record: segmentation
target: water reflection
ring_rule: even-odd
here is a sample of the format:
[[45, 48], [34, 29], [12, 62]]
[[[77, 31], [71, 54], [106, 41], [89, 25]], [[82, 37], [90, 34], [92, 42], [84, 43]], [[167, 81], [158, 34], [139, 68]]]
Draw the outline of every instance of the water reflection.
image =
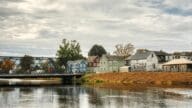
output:
[[176, 108], [174, 107], [181, 108], [187, 108], [191, 107], [192, 103], [192, 99], [190, 98], [186, 98], [185, 96], [167, 93], [164, 89], [158, 88], [149, 88], [145, 90], [136, 92], [127, 90], [119, 90], [107, 89], [91, 88], [79, 86], [66, 86], [62, 87], [42, 87], [38, 88], [30, 87], [26, 87], [4, 88], [0, 88], [0, 104], [1, 108]]

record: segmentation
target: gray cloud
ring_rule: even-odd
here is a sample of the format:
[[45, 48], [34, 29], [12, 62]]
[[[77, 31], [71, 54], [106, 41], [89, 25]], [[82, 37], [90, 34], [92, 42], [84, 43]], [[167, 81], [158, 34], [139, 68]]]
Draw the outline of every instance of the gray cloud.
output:
[[15, 9], [8, 8], [4, 7], [0, 7], [0, 17], [4, 17], [17, 15], [21, 14], [21, 12]]
[[[28, 53], [32, 55], [43, 55], [54, 56], [62, 39], [64, 38], [77, 40], [81, 43], [83, 54], [85, 55], [94, 43], [102, 44], [109, 52], [113, 52], [115, 44], [131, 42], [138, 48], [147, 48], [156, 50], [165, 49], [166, 51], [181, 50], [190, 50], [191, 37], [192, 29], [191, 30], [192, 17], [191, 12], [192, 2], [189, 0], [184, 1], [180, 0], [170, 1], [172, 0], [80, 0], [76, 1], [60, 0], [37, 0], [39, 1], [31, 0], [0, 0], [0, 7], [0, 54], [11, 54], [22, 55]], [[178, 43], [175, 45], [172, 43]]]

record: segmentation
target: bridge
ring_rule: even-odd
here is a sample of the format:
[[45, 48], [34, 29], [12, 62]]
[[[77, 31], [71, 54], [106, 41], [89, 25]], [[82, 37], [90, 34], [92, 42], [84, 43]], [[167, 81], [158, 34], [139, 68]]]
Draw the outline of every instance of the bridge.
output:
[[1, 73], [0, 78], [12, 79], [15, 78], [19, 79], [30, 78], [35, 78], [33, 79], [38, 78], [61, 78], [65, 84], [67, 81], [67, 83], [72, 82], [73, 79], [82, 77], [84, 74], [83, 73], [79, 73], [71, 74], [66, 73], [64, 74], [2, 74]]
[[6, 74], [0, 75], [0, 78], [56, 78], [71, 77], [77, 77], [78, 78], [83, 76], [85, 74], [79, 73], [75, 73], [77, 74]]

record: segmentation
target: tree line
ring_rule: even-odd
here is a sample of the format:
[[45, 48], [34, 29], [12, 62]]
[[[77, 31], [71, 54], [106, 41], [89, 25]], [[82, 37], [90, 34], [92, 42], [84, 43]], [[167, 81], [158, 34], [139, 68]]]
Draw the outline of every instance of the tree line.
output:
[[[63, 39], [62, 44], [60, 45], [56, 55], [57, 55], [57, 63], [58, 63], [60, 67], [66, 67], [67, 65], [67, 61], [72, 60], [86, 59], [85, 58], [81, 53], [81, 49], [80, 45], [76, 40], [72, 40], [70, 41], [66, 39]], [[130, 43], [124, 45], [122, 44], [117, 44], [115, 47], [115, 51], [113, 53], [114, 55], [119, 56], [128, 57], [132, 55], [134, 50], [134, 45]], [[103, 54], [107, 54], [107, 52], [103, 46], [101, 45], [96, 44], [92, 46], [88, 53], [88, 56], [97, 56], [101, 57]]]
[[[51, 63], [56, 71], [59, 72], [64, 72], [67, 66], [67, 62], [71, 60], [73, 61], [74, 60], [85, 59], [87, 58], [83, 57], [81, 48], [79, 42], [78, 42], [75, 40], [71, 40], [63, 39], [61, 44], [60, 44], [56, 54], [56, 61], [53, 61], [52, 59]], [[130, 43], [124, 45], [122, 44], [118, 44], [115, 46], [115, 50], [113, 53], [114, 55], [119, 56], [129, 57], [133, 52], [134, 50], [134, 45]], [[33, 69], [35, 68], [38, 69], [38, 67], [39, 66], [31, 68], [34, 63], [33, 57], [28, 55], [26, 55], [22, 57], [20, 61], [20, 70], [19, 68], [18, 72], [29, 72]], [[101, 45], [96, 44], [92, 46], [88, 53], [88, 56], [97, 56], [102, 57], [103, 54], [107, 54], [107, 52], [105, 48]], [[0, 71], [7, 73], [11, 70], [12, 70], [15, 65], [14, 62], [9, 59], [5, 59], [5, 60], [0, 62]], [[48, 63], [44, 63], [43, 65], [42, 63], [43, 70], [48, 71], [48, 68], [47, 68], [49, 64]]]

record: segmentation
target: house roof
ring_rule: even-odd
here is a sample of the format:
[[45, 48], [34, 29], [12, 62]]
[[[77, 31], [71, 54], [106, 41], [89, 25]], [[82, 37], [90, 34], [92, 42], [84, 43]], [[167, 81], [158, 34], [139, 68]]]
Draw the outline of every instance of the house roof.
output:
[[163, 51], [151, 51], [153, 52], [158, 56], [163, 56], [161, 55], [165, 56], [163, 55], [169, 55], [169, 54]]
[[163, 64], [164, 65], [170, 65], [183, 64], [192, 64], [192, 61], [182, 58], [180, 59], [175, 59]]
[[128, 60], [137, 60], [146, 59], [151, 53], [151, 51], [137, 51], [136, 53], [128, 58]]
[[108, 60], [112, 61], [113, 60], [118, 60], [116, 61], [120, 60], [124, 60], [126, 58], [122, 56], [110, 55], [108, 55], [106, 56]]
[[142, 50], [138, 50], [136, 53], [128, 58], [126, 59], [129, 60], [138, 60], [147, 59], [147, 58], [152, 52], [155, 53], [155, 54], [157, 57], [159, 61], [160, 62], [164, 60], [165, 58], [161, 56], [165, 56], [168, 55], [166, 52], [162, 51], [156, 51]]

